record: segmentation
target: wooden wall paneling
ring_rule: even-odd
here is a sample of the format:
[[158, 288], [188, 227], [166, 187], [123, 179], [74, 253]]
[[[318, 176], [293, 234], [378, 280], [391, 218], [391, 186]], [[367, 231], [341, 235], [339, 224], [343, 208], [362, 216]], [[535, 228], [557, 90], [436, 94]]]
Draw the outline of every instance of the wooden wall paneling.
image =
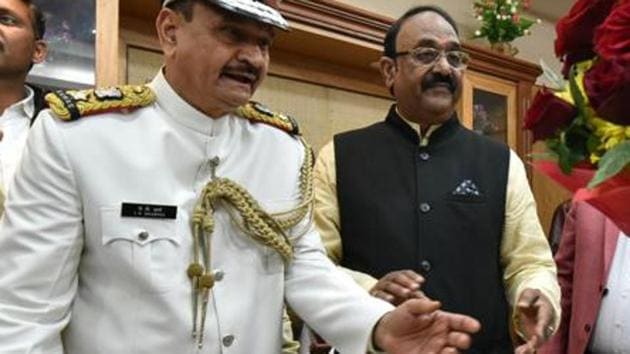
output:
[[[553, 213], [558, 205], [564, 201], [570, 199], [572, 195], [569, 191], [559, 185], [550, 178], [532, 169], [531, 183], [535, 201], [536, 199], [538, 213], [541, 223], [543, 226], [545, 233], [548, 233], [550, 226]], [[538, 142], [532, 146], [532, 151], [533, 155], [543, 153], [545, 150], [544, 142]]]
[[119, 0], [96, 0], [96, 46], [95, 50], [96, 56], [95, 69], [96, 75], [95, 80], [96, 86], [111, 86], [119, 83], [119, 63], [119, 28]]

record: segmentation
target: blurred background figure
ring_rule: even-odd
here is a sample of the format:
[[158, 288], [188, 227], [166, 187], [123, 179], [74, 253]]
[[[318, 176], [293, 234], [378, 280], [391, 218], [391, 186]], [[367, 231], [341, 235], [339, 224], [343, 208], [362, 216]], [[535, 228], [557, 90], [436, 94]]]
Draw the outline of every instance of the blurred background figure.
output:
[[0, 160], [0, 215], [3, 210], [4, 196], [11, 184], [14, 172], [21, 155], [25, 143], [29, 128], [37, 114], [43, 107], [43, 93], [40, 89], [25, 84], [26, 77], [33, 65], [44, 61], [47, 53], [47, 46], [43, 39], [45, 31], [45, 21], [42, 13], [37, 6], [29, 0], [0, 0]]
[[628, 330], [630, 326], [630, 303], [627, 299], [630, 295], [630, 239], [623, 234], [616, 225], [603, 214], [589, 204], [582, 202], [573, 204], [566, 218], [558, 250], [555, 258], [558, 268], [558, 275], [562, 291], [562, 314], [560, 326], [556, 335], [539, 352], [543, 354], [589, 354], [630, 353], [630, 339]]

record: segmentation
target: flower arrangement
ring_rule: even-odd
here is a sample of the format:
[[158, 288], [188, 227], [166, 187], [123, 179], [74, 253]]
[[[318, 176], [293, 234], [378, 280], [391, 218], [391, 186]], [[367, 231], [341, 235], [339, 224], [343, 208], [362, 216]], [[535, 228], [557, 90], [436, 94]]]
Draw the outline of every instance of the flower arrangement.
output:
[[525, 0], [521, 1], [513, 0], [476, 0], [473, 5], [474, 14], [477, 20], [481, 22], [481, 28], [474, 33], [474, 38], [486, 38], [493, 46], [499, 43], [508, 43], [519, 37], [531, 34], [530, 29], [535, 23], [540, 22], [540, 20], [532, 20], [521, 15], [523, 9], [528, 9], [531, 4], [531, 0]]
[[540, 91], [534, 99], [525, 119], [525, 128], [531, 130], [534, 141], [544, 140], [556, 163], [540, 162], [536, 164], [540, 170], [574, 192], [578, 200], [587, 200], [613, 219], [626, 233], [630, 235], [630, 213], [624, 204], [630, 199], [630, 36], [630, 0], [578, 0], [568, 14], [557, 22], [556, 55], [564, 62], [563, 77], [555, 74], [545, 68], [545, 76], [553, 85]]

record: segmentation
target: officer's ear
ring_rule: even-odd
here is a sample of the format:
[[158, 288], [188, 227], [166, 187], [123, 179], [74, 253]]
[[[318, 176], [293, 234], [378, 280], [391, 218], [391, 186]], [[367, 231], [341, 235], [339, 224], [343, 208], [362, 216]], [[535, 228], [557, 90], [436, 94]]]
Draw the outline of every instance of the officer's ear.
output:
[[168, 8], [163, 8], [158, 15], [156, 21], [156, 29], [161, 47], [166, 57], [171, 56], [176, 48], [177, 42], [177, 29], [182, 25], [182, 18], [180, 14]]
[[393, 90], [397, 69], [395, 59], [388, 57], [384, 56], [380, 58], [379, 63], [380, 71], [384, 81], [385, 85], [390, 91], [393, 96]]

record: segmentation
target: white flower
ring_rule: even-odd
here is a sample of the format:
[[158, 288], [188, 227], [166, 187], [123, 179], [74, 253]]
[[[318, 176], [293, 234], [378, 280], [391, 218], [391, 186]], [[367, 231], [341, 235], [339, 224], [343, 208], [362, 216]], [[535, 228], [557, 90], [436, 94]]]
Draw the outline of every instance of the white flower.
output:
[[474, 36], [481, 36], [481, 31], [480, 30], [476, 30], [474, 34], [476, 35]]
[[503, 17], [499, 14], [497, 14], [496, 17], [497, 20], [501, 20], [502, 18]]
[[537, 21], [536, 22], [539, 24], [543, 23], [541, 22], [543, 21], [539, 18], [535, 20]]
[[510, 12], [513, 14], [515, 14], [517, 10], [516, 7], [512, 7]]
[[524, 30], [524, 34], [527, 35], [531, 35], [531, 31], [527, 30]]
[[512, 3], [512, 1], [510, 0], [506, 0], [506, 2], [508, 5]]
[[477, 20], [482, 21], [483, 20], [483, 16], [481, 15], [480, 15], [476, 17]]

